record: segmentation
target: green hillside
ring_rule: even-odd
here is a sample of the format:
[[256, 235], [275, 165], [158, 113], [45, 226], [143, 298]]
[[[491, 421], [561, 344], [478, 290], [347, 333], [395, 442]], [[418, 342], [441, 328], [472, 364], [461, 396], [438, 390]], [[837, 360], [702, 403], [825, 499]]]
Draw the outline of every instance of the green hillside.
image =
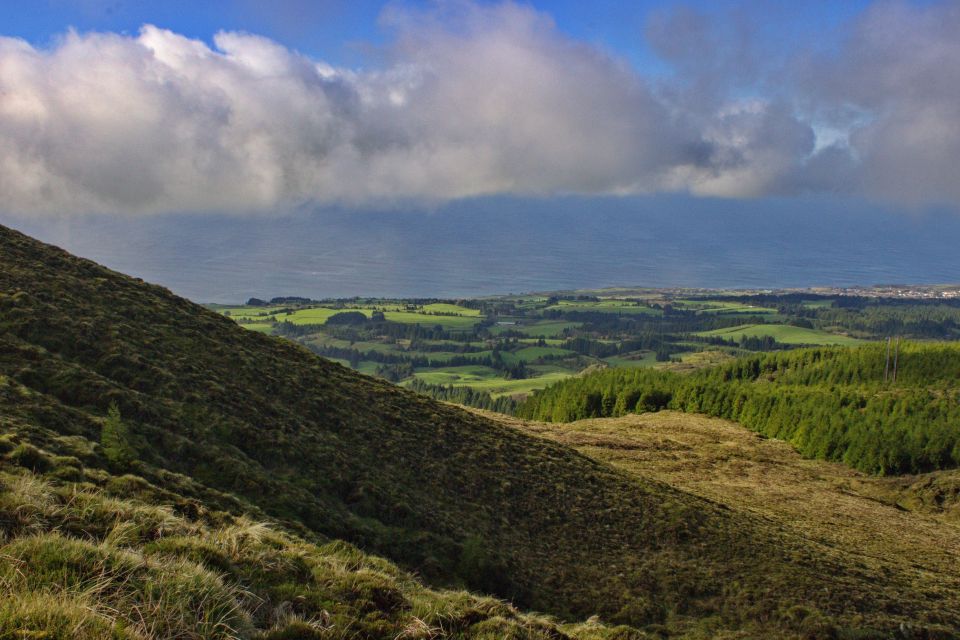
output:
[[[220, 622], [250, 638], [274, 624], [269, 620], [247, 627], [246, 593], [295, 609], [303, 602], [350, 599], [319, 569], [327, 552], [298, 546], [337, 538], [390, 559], [434, 587], [464, 587], [510, 599], [517, 605], [573, 620], [599, 614], [603, 620], [645, 628], [649, 633], [710, 637], [881, 637], [903, 626], [944, 634], [960, 629], [960, 610], [939, 592], [917, 588], [913, 577], [896, 570], [851, 565], [840, 551], [813, 544], [762, 519], [654, 481], [625, 473], [564, 446], [434, 401], [317, 358], [297, 344], [242, 329], [232, 321], [151, 285], [115, 273], [0, 227], [0, 416], [6, 452], [4, 464], [49, 474], [54, 485], [31, 492], [14, 487], [37, 479], [3, 480], [2, 554], [35, 569], [3, 574], [3, 615], [14, 621], [51, 612], [51, 593], [80, 616], [87, 603], [117, 610], [117, 619], [132, 619], [152, 607], [159, 619], [200, 626], [159, 637], [201, 637]], [[398, 607], [419, 613], [416, 587], [381, 590], [376, 576], [364, 604], [341, 615], [389, 617], [383, 628], [350, 631], [341, 625], [323, 637], [441, 637], [423, 628], [401, 636], [395, 629], [411, 620], [389, 614]], [[243, 517], [271, 521], [286, 534], [251, 536], [252, 554], [282, 568], [279, 591], [264, 586], [243, 551], [225, 556], [238, 532], [215, 533]], [[178, 519], [162, 527], [139, 525], [131, 507], [85, 494], [119, 484], [134, 488], [136, 505], [170, 505]], [[410, 579], [378, 560], [356, 560], [335, 544], [329, 562], [382, 573], [398, 584]], [[484, 637], [538, 637], [532, 632], [500, 633], [493, 625]], [[486, 601], [490, 618], [514, 616]], [[303, 550], [299, 560], [280, 558], [291, 546]], [[454, 625], [441, 635], [469, 638]], [[134, 531], [102, 528], [109, 519]], [[362, 577], [346, 578], [363, 592]], [[48, 516], [44, 504], [65, 508]], [[113, 637], [101, 629], [87, 637]], [[185, 561], [163, 563], [169, 554]]]
[[259, 638], [263, 640], [362, 638], [456, 638], [553, 640], [561, 636], [590, 640], [642, 638], [636, 630], [593, 623], [560, 625], [549, 617], [525, 615], [505, 602], [460, 591], [428, 589], [415, 577], [386, 560], [366, 554], [343, 541], [308, 541], [261, 520], [203, 508], [199, 502], [131, 475], [118, 476], [85, 465], [76, 457], [51, 455], [8, 433], [0, 442], [5, 457], [0, 459], [0, 555], [0, 638], [42, 638], [46, 640], [139, 640], [143, 638]]

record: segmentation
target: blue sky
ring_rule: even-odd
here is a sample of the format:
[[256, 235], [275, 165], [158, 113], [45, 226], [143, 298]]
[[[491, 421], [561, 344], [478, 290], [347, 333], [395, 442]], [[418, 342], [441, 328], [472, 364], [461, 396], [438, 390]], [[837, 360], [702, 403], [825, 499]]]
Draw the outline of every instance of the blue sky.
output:
[[[377, 20], [387, 3], [382, 0], [277, 0], [269, 3], [255, 0], [171, 0], [156, 2], [137, 0], [7, 0], [0, 4], [0, 23], [4, 35], [20, 37], [42, 47], [68, 29], [134, 33], [146, 22], [206, 41], [218, 30], [241, 30], [268, 36], [300, 51], [341, 65], [362, 62], [367, 45], [382, 43], [385, 35]], [[826, 0], [749, 2], [722, 0], [700, 0], [685, 2], [596, 0], [591, 2], [560, 0], [528, 3], [554, 17], [560, 29], [572, 37], [604, 47], [646, 69], [663, 64], [644, 42], [643, 32], [649, 16], [679, 5], [714, 14], [732, 11], [763, 13], [765, 38], [783, 48], [835, 29], [868, 7], [868, 0], [845, 0], [841, 2]], [[391, 3], [427, 7], [433, 2]]]

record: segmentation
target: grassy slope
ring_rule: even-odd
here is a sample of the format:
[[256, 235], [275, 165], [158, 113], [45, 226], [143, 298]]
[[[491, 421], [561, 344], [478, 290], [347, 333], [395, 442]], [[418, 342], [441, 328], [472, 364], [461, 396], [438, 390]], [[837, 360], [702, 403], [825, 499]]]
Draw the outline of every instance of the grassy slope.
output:
[[[793, 608], [815, 611], [824, 626], [892, 628], [913, 619], [960, 628], [959, 616], [901, 577], [854, 565], [748, 513], [738, 512], [647, 478], [630, 476], [561, 446], [357, 374], [316, 357], [295, 344], [243, 330], [229, 320], [153, 286], [122, 276], [0, 227], [0, 408], [4, 430], [60, 456], [73, 456], [89, 468], [110, 466], [97, 444], [108, 405], [117, 403], [140, 459], [129, 470], [163, 488], [207, 507], [264, 514], [304, 534], [342, 538], [416, 568], [431, 583], [458, 583], [512, 597], [520, 604], [566, 616], [598, 614], [616, 622], [665, 625], [674, 632], [711, 635], [726, 628], [769, 637], [798, 635], [805, 627]], [[865, 584], [885, 580], [885, 589], [869, 591]]]
[[555, 640], [565, 635], [586, 640], [642, 638], [640, 632], [594, 624], [559, 624], [543, 616], [525, 615], [504, 602], [459, 591], [433, 590], [386, 560], [369, 555], [342, 541], [310, 541], [283, 531], [270, 523], [200, 507], [193, 501], [129, 475], [117, 476], [85, 465], [77, 458], [51, 456], [7, 434], [0, 444], [0, 638], [43, 638], [47, 640], [138, 640], [142, 638], [240, 638], [320, 640], [347, 638], [450, 638]]
[[599, 419], [563, 424], [531, 423], [500, 419], [572, 446], [594, 458], [612, 464], [636, 476], [659, 480], [743, 512], [758, 514], [772, 525], [808, 540], [827, 556], [841, 554], [849, 564], [892, 577], [877, 583], [876, 589], [889, 589], [892, 582], [906, 581], [908, 590], [941, 601], [941, 613], [956, 616], [960, 605], [960, 471], [949, 471], [896, 479], [872, 477], [835, 463], [804, 459], [786, 442], [762, 438], [736, 424], [724, 420], [668, 411], [607, 419]]

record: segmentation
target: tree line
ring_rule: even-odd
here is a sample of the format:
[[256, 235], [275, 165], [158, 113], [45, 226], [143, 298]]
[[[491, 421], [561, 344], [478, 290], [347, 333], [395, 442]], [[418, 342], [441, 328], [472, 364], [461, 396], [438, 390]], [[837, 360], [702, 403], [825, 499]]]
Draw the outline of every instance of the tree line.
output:
[[596, 417], [612, 417], [667, 408], [730, 419], [764, 435], [789, 441], [805, 456], [841, 462], [870, 473], [885, 474], [915, 473], [960, 466], [960, 347], [948, 344], [902, 343], [896, 353], [896, 383], [889, 374], [892, 360], [884, 343], [852, 348], [829, 347], [753, 355], [733, 362], [688, 374], [646, 369], [607, 369], [583, 377], [564, 380], [533, 394], [517, 408], [517, 415], [530, 419], [561, 422]]
[[408, 387], [422, 394], [430, 396], [435, 399], [511, 415], [517, 409], [517, 401], [508, 396], [493, 397], [488, 392], [478, 390], [468, 387], [455, 387], [451, 385], [437, 385], [424, 382], [415, 378]]

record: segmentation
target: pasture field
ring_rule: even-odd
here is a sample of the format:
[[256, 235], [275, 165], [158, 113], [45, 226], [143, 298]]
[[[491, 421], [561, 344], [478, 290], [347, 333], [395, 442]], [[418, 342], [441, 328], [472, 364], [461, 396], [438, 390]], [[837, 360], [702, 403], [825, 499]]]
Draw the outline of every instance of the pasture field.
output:
[[298, 325], [325, 324], [330, 317], [338, 313], [355, 312], [363, 313], [368, 318], [372, 316], [373, 310], [368, 308], [337, 308], [313, 307], [312, 308], [300, 309], [290, 313], [284, 313], [274, 316], [278, 322], [286, 321]]
[[573, 351], [557, 347], [543, 346], [529, 346], [503, 355], [506, 360], [508, 356], [513, 360], [529, 362], [546, 357], [560, 357], [577, 355]]
[[440, 326], [447, 330], [466, 331], [475, 326], [479, 320], [478, 315], [437, 315], [412, 311], [385, 311], [386, 320], [403, 324], [416, 324], [428, 326]]
[[776, 314], [778, 310], [770, 307], [757, 306], [735, 301], [725, 301], [709, 300], [705, 301], [697, 300], [687, 300], [679, 299], [672, 302], [673, 306], [682, 309], [699, 311], [700, 313], [711, 314]]
[[390, 343], [374, 341], [363, 341], [351, 342], [347, 340], [335, 338], [322, 334], [316, 334], [308, 338], [305, 342], [318, 347], [331, 347], [339, 349], [353, 349], [363, 352], [376, 352], [386, 354], [398, 354], [406, 352], [400, 345]]
[[679, 372], [690, 372], [719, 365], [735, 359], [735, 356], [730, 353], [730, 350], [705, 350], [701, 351], [687, 352], [680, 355], [680, 362], [675, 361], [656, 363], [655, 368]]
[[[562, 346], [567, 342], [563, 339], [555, 338], [547, 338], [542, 341], [548, 346]], [[518, 343], [523, 344], [534, 345], [538, 345], [541, 339], [537, 338], [521, 338], [523, 339], [518, 339]]]
[[480, 317], [480, 310], [463, 307], [455, 304], [445, 303], [433, 303], [422, 306], [422, 311], [427, 314], [446, 314], [478, 318]]
[[579, 329], [583, 323], [579, 322], [558, 321], [550, 320], [535, 321], [537, 322], [511, 325], [499, 325], [491, 328], [491, 334], [498, 335], [509, 331], [516, 332], [533, 337], [554, 338], [562, 334], [566, 329]]
[[270, 334], [273, 332], [274, 327], [273, 323], [265, 322], [244, 322], [240, 323], [244, 328], [261, 333]]
[[801, 304], [802, 307], [808, 309], [830, 309], [833, 305], [834, 301], [829, 299], [823, 299], [821, 300], [804, 300]]
[[415, 373], [414, 377], [429, 384], [440, 385], [451, 385], [455, 387], [469, 387], [479, 391], [485, 391], [496, 397], [505, 395], [526, 394], [574, 375], [572, 371], [549, 365], [534, 365], [530, 367], [535, 376], [518, 380], [503, 379], [497, 371], [489, 367], [476, 365], [466, 366], [438, 368], [427, 371]]
[[630, 300], [612, 299], [602, 299], [597, 301], [561, 300], [553, 305], [546, 307], [543, 311], [570, 311], [597, 312], [621, 314], [634, 314], [661, 315], [663, 311]]
[[425, 357], [430, 360], [446, 362], [458, 357], [476, 359], [484, 359], [492, 356], [492, 350], [483, 350], [483, 351], [463, 353], [455, 352], [441, 352], [437, 351], [421, 352], [411, 352]]
[[602, 359], [609, 365], [615, 367], [635, 368], [642, 367], [649, 367], [657, 364], [655, 351], [644, 351], [637, 353], [632, 353], [619, 356], [613, 356]]
[[480, 319], [480, 311], [446, 303], [433, 303], [419, 307], [412, 305], [393, 303], [377, 303], [343, 307], [311, 306], [290, 310], [292, 306], [259, 307], [255, 306], [219, 308], [215, 310], [240, 322], [247, 321], [264, 321], [271, 319], [281, 322], [287, 321], [297, 325], [324, 325], [331, 316], [339, 313], [356, 312], [362, 313], [369, 319], [375, 311], [382, 311], [388, 321], [404, 324], [419, 324], [427, 326], [441, 326], [450, 330], [465, 330], [474, 326]]
[[474, 386], [478, 383], [482, 383], [498, 377], [498, 373], [490, 367], [479, 365], [465, 365], [461, 366], [438, 368], [414, 374], [416, 378], [430, 384], [464, 386]]
[[286, 307], [279, 306], [269, 307], [245, 306], [241, 307], [214, 307], [214, 310], [235, 319], [254, 319], [268, 317], [275, 314]]
[[834, 334], [821, 330], [778, 324], [750, 324], [696, 333], [695, 335], [706, 337], [717, 337], [739, 341], [744, 337], [771, 337], [780, 343], [794, 345], [832, 345], [851, 346], [862, 344], [863, 340], [842, 335]]

